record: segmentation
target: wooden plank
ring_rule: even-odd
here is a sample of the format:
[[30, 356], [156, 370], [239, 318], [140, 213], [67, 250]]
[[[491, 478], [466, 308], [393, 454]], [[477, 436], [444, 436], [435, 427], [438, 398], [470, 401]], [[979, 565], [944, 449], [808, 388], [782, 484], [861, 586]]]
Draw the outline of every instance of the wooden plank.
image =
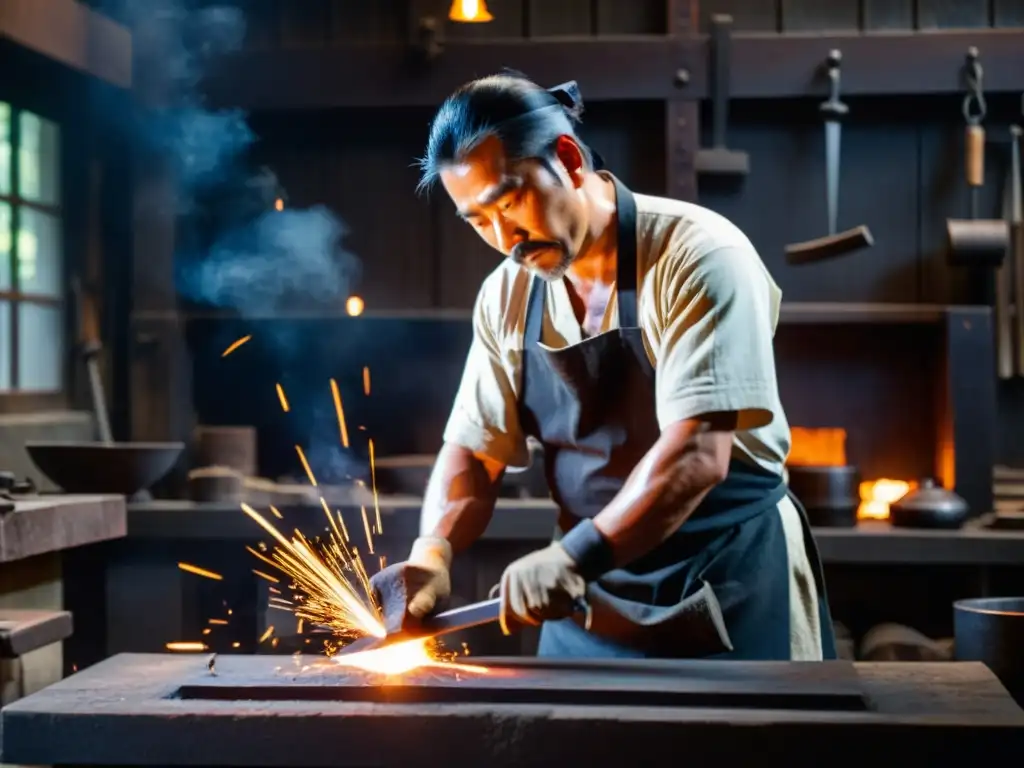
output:
[[[677, 96], [674, 75], [684, 61], [690, 75], [685, 98], [707, 98], [706, 40], [699, 39], [681, 41], [655, 36], [607, 39], [594, 38], [529, 41], [496, 40], [485, 43], [448, 41], [441, 57], [428, 67], [411, 65], [405, 45], [337, 45], [318, 50], [250, 51], [224, 57], [203, 82], [211, 104], [259, 110], [369, 106], [434, 105], [467, 80], [508, 67], [524, 71], [541, 84], [577, 79], [591, 100], [663, 100]], [[733, 98], [777, 98], [825, 95], [825, 82], [818, 74], [829, 50], [838, 47], [844, 54], [843, 91], [846, 96], [962, 93], [961, 71], [965, 52], [971, 45], [981, 48], [986, 70], [986, 92], [1020, 92], [1019, 72], [1024, 71], [1024, 31], [980, 30], [972, 32], [800, 35], [737, 34], [733, 39], [732, 92]], [[358, 72], [360, 77], [324, 77], [323, 72]]]
[[958, 29], [981, 28], [990, 26], [989, 0], [918, 0], [917, 9], [917, 20], [919, 29], [925, 30], [934, 29]]
[[826, 3], [819, 0], [781, 0], [781, 27], [783, 32], [804, 32], [811, 31], [818, 32], [854, 30], [859, 29], [859, 0], [830, 0]]
[[733, 17], [734, 31], [779, 32], [779, 19], [780, 15], [779, 0], [709, 0], [700, 3], [701, 19], [701, 30], [706, 33], [709, 29], [709, 19], [715, 14], [726, 14]]
[[527, 11], [527, 34], [532, 37], [567, 35], [588, 35], [592, 33], [595, 23], [592, 13], [593, 4], [591, 0], [564, 0], [554, 3], [549, 0], [528, 0]]
[[281, 5], [281, 44], [286, 47], [320, 46], [325, 44], [331, 36], [331, 0], [291, 0]]
[[246, 25], [245, 42], [246, 49], [259, 51], [276, 48], [280, 45], [280, 22], [278, 0], [250, 0], [245, 8], [245, 21]]
[[993, 0], [993, 26], [1001, 28], [1020, 28], [1024, 27], [1024, 0]]
[[8, 40], [121, 88], [132, 88], [132, 32], [128, 27], [114, 22], [108, 17], [74, 0], [50, 0], [46, 3], [35, 0], [6, 0], [0, 6], [0, 40]]
[[596, 0], [597, 34], [606, 35], [640, 34], [647, 35], [663, 35], [667, 33], [665, 6], [665, 0]]
[[353, 2], [353, 0], [333, 0], [331, 19], [331, 42], [356, 42], [377, 41], [385, 43], [393, 43], [404, 41], [408, 34], [406, 10], [406, 0], [373, 0], [373, 2]]
[[914, 8], [914, 0], [862, 0], [862, 25], [865, 31], [896, 30], [911, 30], [915, 27]]
[[665, 107], [666, 190], [669, 197], [692, 202], [697, 202], [697, 179], [695, 156], [700, 144], [699, 103], [693, 99], [692, 92], [684, 85], [690, 81], [690, 72], [696, 62], [688, 60], [684, 38], [695, 33], [699, 8], [695, 0], [668, 0], [668, 15], [669, 33], [678, 45], [676, 82], [679, 88], [669, 99]]

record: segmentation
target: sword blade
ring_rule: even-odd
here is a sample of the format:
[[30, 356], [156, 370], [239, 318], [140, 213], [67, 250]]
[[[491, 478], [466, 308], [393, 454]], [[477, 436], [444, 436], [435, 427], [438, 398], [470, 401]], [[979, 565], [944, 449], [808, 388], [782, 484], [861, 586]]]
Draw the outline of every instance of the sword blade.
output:
[[825, 132], [826, 171], [828, 230], [829, 235], [835, 235], [838, 230], [838, 209], [840, 166], [841, 126], [840, 121], [825, 121]]

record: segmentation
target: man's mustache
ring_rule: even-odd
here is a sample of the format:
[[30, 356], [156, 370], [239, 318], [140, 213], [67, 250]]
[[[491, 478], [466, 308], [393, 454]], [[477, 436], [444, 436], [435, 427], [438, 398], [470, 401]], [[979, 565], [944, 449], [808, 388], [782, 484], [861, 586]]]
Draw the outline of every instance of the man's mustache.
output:
[[556, 242], [540, 241], [528, 241], [519, 243], [513, 247], [510, 255], [513, 260], [517, 262], [523, 262], [533, 253], [538, 251], [550, 249], [563, 250], [561, 244]]

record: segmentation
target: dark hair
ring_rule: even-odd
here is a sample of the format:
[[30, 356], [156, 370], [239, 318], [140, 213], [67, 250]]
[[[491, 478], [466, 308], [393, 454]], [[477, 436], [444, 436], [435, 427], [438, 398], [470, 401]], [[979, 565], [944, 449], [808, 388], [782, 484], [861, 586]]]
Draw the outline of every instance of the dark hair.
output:
[[509, 159], [537, 158], [551, 159], [557, 138], [566, 134], [566, 121], [556, 112], [549, 112], [550, 118], [509, 122], [513, 119], [545, 107], [560, 106], [568, 122], [570, 134], [579, 144], [588, 168], [593, 166], [592, 152], [577, 136], [575, 128], [581, 121], [582, 103], [568, 104], [518, 72], [505, 72], [473, 81], [459, 88], [441, 105], [432, 121], [425, 155], [417, 162], [422, 174], [417, 191], [425, 191], [435, 183], [442, 168], [462, 158], [486, 138], [496, 135], [501, 141]]

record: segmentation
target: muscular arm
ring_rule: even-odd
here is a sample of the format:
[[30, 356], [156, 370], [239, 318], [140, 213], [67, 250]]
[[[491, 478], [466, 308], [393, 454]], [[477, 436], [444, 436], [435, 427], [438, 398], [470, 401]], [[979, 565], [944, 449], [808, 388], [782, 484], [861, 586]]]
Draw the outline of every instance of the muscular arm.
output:
[[483, 534], [491, 519], [498, 493], [500, 481], [505, 469], [502, 463], [447, 442], [441, 449], [427, 486], [421, 515], [420, 536], [432, 536], [447, 539], [455, 553], [465, 550]]
[[594, 525], [611, 546], [616, 567], [632, 562], [652, 550], [682, 525], [712, 488], [724, 479], [728, 471], [734, 430], [737, 422], [736, 413], [731, 412], [682, 420], [666, 426], [658, 440], [634, 469], [617, 495], [594, 519]]

